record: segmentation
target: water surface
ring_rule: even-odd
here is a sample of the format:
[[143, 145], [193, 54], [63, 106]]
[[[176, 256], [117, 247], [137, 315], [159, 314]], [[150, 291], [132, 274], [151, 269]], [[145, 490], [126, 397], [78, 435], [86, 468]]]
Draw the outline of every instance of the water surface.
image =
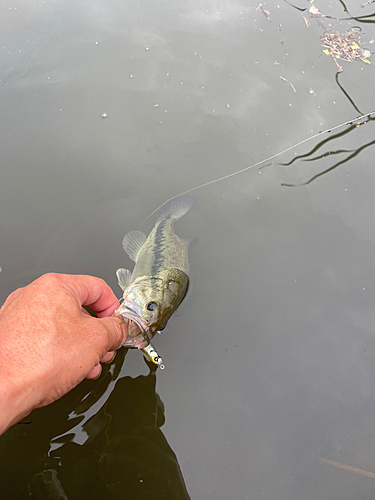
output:
[[[35, 412], [0, 438], [2, 490], [6, 498], [46, 498], [47, 488], [54, 488], [56, 498], [150, 498], [147, 481], [156, 481], [155, 498], [185, 498], [184, 482], [191, 499], [373, 499], [375, 478], [337, 467], [341, 464], [375, 474], [374, 303], [375, 294], [374, 153], [374, 115], [360, 126], [347, 127], [319, 137], [275, 159], [267, 168], [255, 169], [195, 192], [196, 205], [175, 227], [183, 238], [197, 237], [191, 249], [191, 290], [156, 345], [167, 368], [152, 375], [138, 352], [123, 353], [97, 382], [85, 382], [51, 407]], [[340, 62], [344, 70], [339, 74], [332, 58], [323, 53], [320, 37], [326, 28], [342, 33], [354, 26], [361, 26], [363, 46], [373, 51], [375, 7], [337, 1], [314, 3], [327, 18], [310, 18], [308, 1], [264, 3], [269, 19], [255, 1], [120, 2], [52, 1], [36, 3], [1, 1], [2, 25], [0, 52], [1, 157], [1, 303], [12, 290], [47, 272], [90, 274], [104, 278], [120, 297], [115, 269], [133, 266], [121, 246], [123, 234], [140, 226], [146, 217], [171, 196], [258, 162], [310, 136], [373, 110], [374, 64]], [[306, 186], [286, 187], [281, 184], [303, 184], [318, 175]]]

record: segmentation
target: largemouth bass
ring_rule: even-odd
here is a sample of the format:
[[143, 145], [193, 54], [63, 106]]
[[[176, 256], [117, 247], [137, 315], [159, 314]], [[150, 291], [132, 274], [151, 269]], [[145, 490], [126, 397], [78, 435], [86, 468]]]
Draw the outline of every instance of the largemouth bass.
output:
[[175, 234], [173, 228], [176, 221], [188, 212], [195, 202], [194, 198], [187, 195], [181, 195], [165, 204], [160, 212], [154, 227], [147, 238], [142, 231], [132, 231], [126, 234], [123, 240], [123, 248], [135, 264], [133, 271], [121, 268], [116, 272], [119, 285], [123, 290], [123, 301], [114, 314], [124, 319], [128, 324], [128, 337], [124, 347], [141, 349], [148, 359], [163, 368], [162, 361], [150, 342], [154, 335], [164, 329], [173, 312], [177, 309], [187, 293], [189, 281], [188, 241], [182, 239]]

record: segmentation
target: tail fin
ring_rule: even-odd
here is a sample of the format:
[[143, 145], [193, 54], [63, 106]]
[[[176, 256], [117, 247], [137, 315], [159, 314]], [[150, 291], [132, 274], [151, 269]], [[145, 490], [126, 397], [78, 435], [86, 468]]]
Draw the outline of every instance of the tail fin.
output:
[[195, 202], [195, 198], [191, 196], [187, 195], [181, 195], [172, 199], [165, 204], [160, 210], [159, 215], [157, 221], [158, 222], [168, 217], [172, 217], [176, 220], [180, 218], [184, 215], [191, 209]]

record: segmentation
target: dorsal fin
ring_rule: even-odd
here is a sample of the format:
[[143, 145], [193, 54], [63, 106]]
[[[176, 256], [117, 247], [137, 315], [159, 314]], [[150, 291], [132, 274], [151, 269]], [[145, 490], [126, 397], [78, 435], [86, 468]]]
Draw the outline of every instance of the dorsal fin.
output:
[[133, 230], [135, 231], [131, 231], [124, 236], [122, 243], [125, 251], [133, 261], [136, 261], [138, 253], [144, 244], [146, 240], [146, 236], [143, 232], [138, 230]]

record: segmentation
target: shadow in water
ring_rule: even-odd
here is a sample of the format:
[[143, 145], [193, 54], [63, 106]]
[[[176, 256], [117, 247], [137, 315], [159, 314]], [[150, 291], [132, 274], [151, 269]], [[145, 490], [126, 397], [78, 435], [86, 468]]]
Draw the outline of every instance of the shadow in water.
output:
[[[339, 21], [343, 21], [354, 20], [360, 23], [375, 23], [374, 16], [375, 18], [375, 13], [372, 13], [360, 16], [354, 16], [350, 13], [348, 8], [343, 0], [339, 0], [339, 4], [340, 3], [344, 12], [348, 14], [349, 17], [343, 18], [337, 18], [325, 14], [322, 17]], [[291, 2], [287, 0], [284, 0], [284, 2], [299, 11], [304, 12], [308, 11], [309, 7], [300, 7]], [[364, 7], [364, 4], [360, 5]], [[314, 17], [316, 16], [311, 16]]]
[[[280, 163], [279, 165], [286, 167], [290, 166], [298, 160], [308, 162], [320, 160], [332, 155], [348, 155], [338, 161], [329, 167], [311, 177], [306, 181], [302, 183], [281, 183], [281, 186], [292, 187], [304, 186], [309, 184], [318, 178], [330, 172], [351, 160], [357, 156], [363, 151], [369, 147], [375, 144], [375, 140], [374, 140], [362, 145], [356, 149], [336, 149], [333, 145], [333, 149], [329, 149], [317, 156], [311, 157], [314, 154], [327, 144], [348, 134], [358, 127], [375, 120], [375, 117], [367, 116], [366, 120], [361, 123], [353, 124], [349, 125], [347, 129], [333, 135], [321, 141], [308, 152], [294, 157], [292, 160], [286, 163]], [[336, 82], [339, 88], [350, 103], [359, 114], [362, 115], [362, 113], [348, 93], [339, 81], [340, 72], [337, 72], [335, 76]]]
[[[371, 18], [375, 18], [375, 13], [368, 14], [361, 16], [352, 16], [347, 7], [345, 3], [341, 0], [339, 0], [343, 7], [344, 12], [345, 12], [351, 17], [342, 18], [338, 19], [341, 21], [354, 20], [360, 23], [371, 23], [369, 24], [375, 23], [375, 20]], [[364, 5], [365, 1], [362, 5], [363, 7]]]
[[340, 83], [339, 81], [339, 77], [341, 74], [341, 72], [337, 72], [335, 76], [335, 79], [337, 84], [339, 88], [350, 103], [353, 107], [359, 114], [359, 115], [363, 115], [363, 114], [357, 106], [354, 101], [350, 96], [348, 93]]
[[0, 481], [2, 498], [22, 500], [27, 498], [59, 500], [92, 499], [141, 499], [190, 500], [177, 459], [160, 428], [165, 423], [164, 406], [155, 391], [156, 381], [155, 367], [148, 364], [149, 374], [145, 376], [118, 378], [126, 353], [124, 348], [118, 355], [111, 367], [106, 369], [101, 378], [95, 382], [85, 381], [73, 391], [52, 405], [34, 412], [22, 422], [8, 430], [0, 439]]

